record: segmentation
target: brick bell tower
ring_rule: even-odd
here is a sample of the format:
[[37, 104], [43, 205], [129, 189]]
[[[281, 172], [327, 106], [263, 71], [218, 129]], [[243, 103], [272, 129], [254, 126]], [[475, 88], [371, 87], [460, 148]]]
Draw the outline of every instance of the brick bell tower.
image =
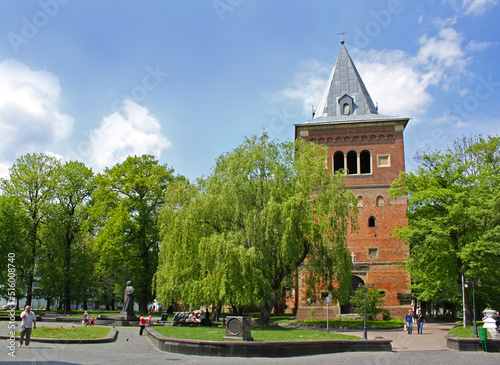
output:
[[[403, 132], [410, 118], [380, 115], [342, 41], [336, 61], [318, 106], [311, 120], [295, 125], [295, 138], [326, 145], [329, 151], [328, 164], [332, 171], [342, 170], [346, 176], [345, 185], [357, 196], [359, 210], [357, 231], [348, 233], [347, 244], [353, 261], [352, 278], [353, 292], [360, 284], [373, 285], [385, 293], [383, 306], [390, 312], [392, 317], [402, 317], [410, 307], [409, 273], [397, 266], [403, 263], [409, 251], [402, 241], [392, 237], [392, 231], [397, 225], [407, 226], [406, 212], [407, 208], [407, 198], [390, 199], [388, 190], [401, 171], [405, 171]], [[308, 298], [305, 282], [299, 278], [295, 302], [298, 319], [326, 318], [326, 301], [322, 298]], [[342, 306], [331, 302], [329, 314], [332, 319], [355, 312], [350, 304]]]

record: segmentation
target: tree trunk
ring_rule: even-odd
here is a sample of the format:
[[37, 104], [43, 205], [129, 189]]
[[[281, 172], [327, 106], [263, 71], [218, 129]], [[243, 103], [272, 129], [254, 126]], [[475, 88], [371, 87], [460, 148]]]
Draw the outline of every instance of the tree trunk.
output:
[[269, 324], [269, 320], [272, 313], [272, 311], [274, 307], [274, 303], [272, 302], [268, 302], [263, 306], [259, 308], [260, 314], [258, 320], [257, 325], [262, 326], [266, 326]]
[[[71, 249], [72, 235], [66, 233], [65, 257], [64, 259], [65, 263], [65, 272], [64, 295], [64, 307], [66, 311], [70, 310], [71, 296], [71, 280], [70, 276], [71, 258]], [[66, 228], [67, 232], [70, 228]]]
[[46, 311], [50, 311], [51, 305], [51, 299], [52, 298], [48, 297], [45, 299], [47, 300]]

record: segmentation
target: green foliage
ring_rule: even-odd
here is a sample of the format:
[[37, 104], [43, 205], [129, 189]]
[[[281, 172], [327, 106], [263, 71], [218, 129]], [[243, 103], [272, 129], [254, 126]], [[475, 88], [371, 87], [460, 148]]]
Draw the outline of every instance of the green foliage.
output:
[[23, 239], [19, 246], [20, 259], [17, 263], [17, 267], [22, 279], [17, 284], [25, 284], [21, 289], [27, 298], [27, 303], [31, 303], [35, 278], [36, 263], [40, 256], [40, 251], [43, 244], [41, 233], [46, 223], [49, 208], [54, 198], [54, 193], [59, 181], [60, 162], [55, 158], [44, 154], [28, 154], [17, 159], [16, 163], [9, 169], [9, 179], [1, 179], [1, 186], [4, 196], [11, 197], [17, 197], [23, 221], [19, 227], [19, 233], [23, 235]]
[[[433, 300], [460, 303], [461, 297], [461, 276], [459, 270], [464, 269], [466, 278], [472, 279], [479, 278], [484, 282], [481, 287], [476, 288], [476, 294], [483, 306], [493, 306], [500, 301], [500, 290], [497, 279], [498, 265], [500, 261], [500, 139], [496, 137], [459, 139], [446, 153], [436, 152], [417, 156], [421, 166], [417, 172], [403, 173], [392, 185], [391, 196], [408, 195], [408, 209], [409, 227], [399, 227], [396, 233], [410, 248], [410, 255], [405, 266], [410, 272], [413, 281], [412, 290], [417, 297], [425, 301]], [[467, 290], [466, 297], [467, 317], [468, 323], [472, 318], [470, 300], [471, 290]]]
[[[29, 248], [25, 241], [29, 227], [29, 218], [23, 212], [21, 208], [21, 202], [17, 196], [8, 196], [0, 195], [0, 259], [2, 263], [0, 266], [0, 282], [5, 284], [0, 286], [0, 296], [9, 299], [13, 296], [12, 288], [14, 288], [15, 296], [20, 297], [25, 294], [24, 288], [27, 286], [27, 271], [29, 267], [29, 263], [27, 259]], [[13, 278], [10, 282], [8, 277]], [[11, 282], [13, 285], [9, 286]]]
[[387, 309], [383, 308], [381, 312], [382, 313], [382, 317], [383, 321], [390, 321], [392, 319], [391, 316], [390, 312]]
[[[459, 322], [456, 327], [453, 327], [448, 333], [448, 335], [452, 335], [463, 338], [473, 338], [473, 326], [467, 326], [465, 329], [463, 326], [463, 322]], [[482, 322], [478, 321], [477, 324], [478, 329], [483, 327], [482, 326]], [[491, 334], [487, 330], [487, 336], [488, 338], [492, 338]]]
[[[381, 306], [384, 301], [384, 293], [376, 288], [378, 287], [367, 288], [366, 299], [366, 315], [368, 320], [376, 320], [376, 315], [383, 312], [383, 308]], [[364, 287], [356, 289], [351, 299], [351, 303], [357, 311], [359, 315], [364, 316], [365, 312], [365, 296]]]
[[[342, 301], [348, 300], [351, 283], [351, 261], [345, 242], [349, 219], [353, 216], [354, 198], [351, 193], [343, 188], [342, 179], [328, 172], [325, 162], [326, 148], [299, 140], [294, 143], [279, 143], [270, 141], [266, 135], [249, 139], [233, 151], [220, 156], [211, 175], [195, 185], [180, 181], [167, 187], [165, 206], [160, 217], [162, 238], [160, 265], [156, 276], [158, 296], [163, 303], [180, 302], [195, 307], [206, 304], [259, 305], [265, 323], [274, 305], [283, 295], [286, 287], [301, 266], [307, 262], [308, 280], [313, 288], [320, 282], [328, 288], [333, 298]], [[333, 288], [334, 280], [339, 284]]]
[[[98, 235], [95, 241], [94, 251], [98, 258], [96, 270], [99, 282], [113, 288], [122, 297], [126, 281], [131, 280], [136, 291], [135, 297], [139, 302], [141, 311], [147, 311], [147, 305], [152, 299], [153, 288], [152, 282], [158, 263], [158, 246], [159, 242], [157, 220], [164, 201], [164, 193], [168, 185], [174, 181], [173, 170], [164, 165], [159, 165], [157, 160], [153, 156], [145, 155], [139, 157], [128, 157], [124, 162], [106, 170], [96, 177], [97, 188], [93, 193], [92, 217]], [[100, 293], [109, 297], [114, 296], [101, 288]]]
[[75, 300], [79, 302], [86, 301], [90, 295], [88, 291], [92, 284], [93, 265], [92, 254], [92, 238], [88, 233], [88, 203], [94, 188], [93, 172], [82, 163], [71, 161], [65, 164], [60, 168], [58, 185], [54, 192], [54, 202], [48, 209], [47, 222], [41, 233], [42, 241], [44, 242], [37, 265], [37, 273], [39, 277], [39, 286], [44, 295], [50, 298], [61, 298], [66, 302], [65, 307], [69, 308], [69, 303]]

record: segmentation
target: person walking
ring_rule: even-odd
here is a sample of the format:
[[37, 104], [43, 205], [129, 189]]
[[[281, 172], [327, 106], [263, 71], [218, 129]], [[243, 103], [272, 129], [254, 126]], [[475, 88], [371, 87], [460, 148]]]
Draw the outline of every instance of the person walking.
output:
[[32, 328], [36, 328], [36, 315], [31, 310], [29, 305], [26, 305], [25, 310], [20, 314], [21, 322], [19, 343], [19, 347], [22, 347], [24, 340], [24, 338], [26, 335], [25, 348], [29, 348], [31, 334]]
[[425, 322], [425, 314], [420, 309], [417, 319], [417, 330], [418, 334], [423, 334], [423, 325]]
[[139, 335], [141, 335], [142, 337], [144, 329], [147, 323], [146, 317], [145, 319], [144, 317], [144, 313], [141, 313], [140, 320], [139, 319], [140, 330]]
[[412, 310], [409, 310], [408, 314], [406, 316], [405, 321], [407, 325], [408, 334], [412, 335], [412, 328], [413, 318], [413, 314]]

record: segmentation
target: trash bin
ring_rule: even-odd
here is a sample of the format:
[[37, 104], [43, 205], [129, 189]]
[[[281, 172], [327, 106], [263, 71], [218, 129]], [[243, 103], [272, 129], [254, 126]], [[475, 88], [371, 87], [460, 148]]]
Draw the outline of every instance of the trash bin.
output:
[[161, 316], [161, 321], [166, 322], [168, 319], [168, 313], [162, 313]]
[[485, 328], [478, 328], [478, 332], [479, 340], [480, 340], [483, 351], [487, 352], [487, 329]]

